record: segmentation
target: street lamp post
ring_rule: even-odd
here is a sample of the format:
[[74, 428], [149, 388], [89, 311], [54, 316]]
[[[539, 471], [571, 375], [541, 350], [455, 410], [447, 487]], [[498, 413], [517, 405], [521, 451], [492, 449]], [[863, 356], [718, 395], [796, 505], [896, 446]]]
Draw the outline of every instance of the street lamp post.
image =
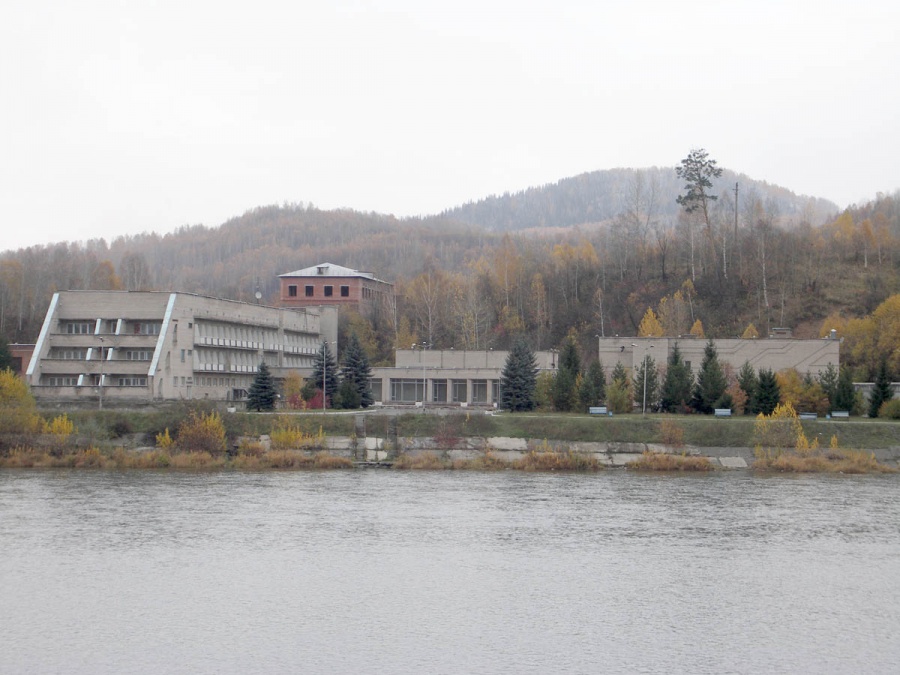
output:
[[336, 342], [323, 342], [322, 344], [323, 364], [323, 383], [322, 390], [323, 394], [322, 413], [324, 415], [326, 414], [327, 400], [327, 344], [336, 344]]
[[98, 398], [99, 400], [98, 405], [98, 409], [102, 410], [103, 382], [103, 348], [104, 338], [99, 336], [99, 340], [101, 344], [100, 349], [100, 358], [98, 390], [99, 393]]
[[[643, 388], [642, 411], [642, 415], [644, 415], [646, 411], [647, 380], [648, 358], [645, 350], [641, 365], [643, 372]], [[636, 347], [636, 343], [632, 343], [632, 347]], [[650, 345], [651, 350], [654, 345]]]
[[418, 348], [421, 349], [420, 359], [422, 363], [423, 381], [422, 410], [424, 415], [427, 398], [427, 383], [426, 366], [424, 356], [424, 352], [428, 344], [424, 341], [419, 345], [415, 343], [411, 346], [414, 351]]

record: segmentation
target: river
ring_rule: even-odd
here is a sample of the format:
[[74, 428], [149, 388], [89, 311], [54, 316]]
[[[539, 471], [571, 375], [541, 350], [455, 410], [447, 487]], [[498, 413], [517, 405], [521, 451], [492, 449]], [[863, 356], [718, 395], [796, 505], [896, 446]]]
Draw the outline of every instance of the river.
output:
[[365, 470], [325, 472], [207, 473], [0, 470], [0, 673], [895, 673], [900, 660], [900, 477], [840, 476], [760, 477], [744, 471], [700, 476], [642, 475], [617, 470], [592, 475]]

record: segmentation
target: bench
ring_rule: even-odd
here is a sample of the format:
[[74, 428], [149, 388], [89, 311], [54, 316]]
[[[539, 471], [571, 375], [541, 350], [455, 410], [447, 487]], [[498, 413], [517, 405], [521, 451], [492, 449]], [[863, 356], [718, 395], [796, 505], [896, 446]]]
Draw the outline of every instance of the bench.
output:
[[813, 412], [799, 412], [798, 416], [800, 420], [817, 420], [817, 413]]
[[832, 411], [831, 413], [831, 417], [834, 418], [849, 418], [849, 411]]
[[608, 410], [606, 406], [599, 406], [597, 407], [589, 407], [589, 414], [596, 415], [608, 415]]
[[725, 409], [714, 409], [714, 417], [728, 417], [732, 416], [732, 410], [729, 408]]

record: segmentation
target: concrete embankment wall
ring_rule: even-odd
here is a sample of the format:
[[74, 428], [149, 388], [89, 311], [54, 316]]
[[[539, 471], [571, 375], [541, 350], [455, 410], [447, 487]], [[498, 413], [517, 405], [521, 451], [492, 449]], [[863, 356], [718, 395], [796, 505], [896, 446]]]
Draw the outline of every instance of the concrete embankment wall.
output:
[[[675, 449], [661, 445], [644, 443], [547, 441], [542, 439], [527, 439], [504, 437], [470, 437], [457, 439], [452, 447], [447, 447], [447, 443], [434, 438], [400, 437], [396, 439], [396, 447], [381, 437], [352, 438], [348, 437], [328, 437], [326, 441], [330, 452], [362, 461], [380, 461], [389, 459], [399, 453], [414, 455], [431, 452], [453, 459], [473, 459], [489, 450], [497, 457], [506, 461], [514, 462], [530, 451], [570, 451], [594, 455], [599, 462], [609, 466], [622, 466], [636, 459], [646, 451], [704, 456], [720, 467], [730, 469], [747, 469], [754, 461], [754, 449], [746, 447], [703, 447], [687, 446]], [[900, 466], [900, 446], [872, 451], [880, 462], [893, 466]]]

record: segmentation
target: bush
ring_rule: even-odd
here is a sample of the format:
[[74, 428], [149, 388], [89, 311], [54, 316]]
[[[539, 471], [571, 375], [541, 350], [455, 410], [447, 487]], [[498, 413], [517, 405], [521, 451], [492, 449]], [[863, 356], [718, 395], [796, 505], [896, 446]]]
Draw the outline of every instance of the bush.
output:
[[205, 452], [214, 457], [223, 454], [226, 449], [226, 437], [224, 425], [218, 412], [202, 413], [191, 411], [188, 417], [180, 426], [177, 437], [177, 444], [180, 449], [193, 452]]
[[895, 398], [884, 402], [879, 409], [878, 416], [880, 418], [895, 419], [900, 419], [900, 399]]

